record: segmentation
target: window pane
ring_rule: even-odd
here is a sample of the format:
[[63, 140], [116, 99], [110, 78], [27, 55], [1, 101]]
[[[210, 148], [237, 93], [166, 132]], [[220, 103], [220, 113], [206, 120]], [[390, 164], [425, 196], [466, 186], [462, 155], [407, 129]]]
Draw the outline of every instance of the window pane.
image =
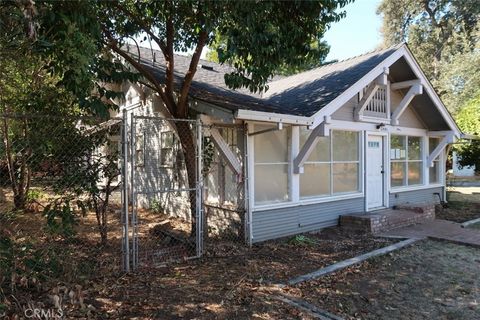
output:
[[[436, 138], [429, 138], [429, 153], [432, 153], [435, 148], [437, 147], [440, 142], [440, 139]], [[439, 159], [439, 155], [438, 157], [435, 159]]]
[[391, 138], [391, 160], [402, 160], [406, 158], [406, 137], [404, 136], [392, 135]]
[[288, 201], [288, 165], [282, 165], [255, 165], [255, 182], [254, 186], [255, 190], [255, 204], [264, 204], [278, 202]]
[[406, 177], [405, 173], [406, 169], [406, 164], [403, 162], [392, 162], [391, 165], [391, 186], [393, 187], [404, 186], [406, 185], [406, 181], [405, 177]]
[[358, 163], [334, 163], [333, 166], [333, 193], [341, 193], [358, 191], [359, 187], [358, 178]]
[[411, 160], [421, 160], [422, 154], [422, 138], [418, 137], [410, 137], [409, 135], [408, 140], [408, 159]]
[[434, 166], [429, 168], [429, 181], [431, 184], [440, 182], [439, 162], [438, 161], [434, 161]]
[[[256, 135], [254, 139], [254, 151], [255, 163], [269, 163], [288, 162], [288, 128], [284, 128], [283, 130], [277, 130]], [[276, 127], [271, 126], [255, 125], [255, 131], [258, 131], [275, 128]]]
[[325, 164], [304, 164], [304, 173], [300, 175], [300, 198], [324, 195], [330, 194], [330, 164]]
[[332, 131], [333, 155], [333, 161], [359, 161], [359, 145], [358, 132], [342, 131]]
[[408, 185], [412, 185], [421, 184], [423, 180], [423, 177], [422, 162], [409, 162], [408, 165]]
[[[330, 161], [330, 141], [329, 137], [320, 137], [317, 143], [315, 148], [312, 152], [307, 161]], [[312, 131], [305, 128], [300, 128], [300, 148], [302, 148]]]

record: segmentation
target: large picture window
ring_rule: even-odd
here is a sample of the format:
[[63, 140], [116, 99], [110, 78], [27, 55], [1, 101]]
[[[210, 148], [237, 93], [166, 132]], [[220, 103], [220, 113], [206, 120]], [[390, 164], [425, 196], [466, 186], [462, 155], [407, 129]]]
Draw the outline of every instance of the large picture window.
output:
[[423, 142], [422, 137], [391, 135], [391, 152], [390, 156], [391, 160], [391, 186], [394, 187], [417, 185], [423, 184], [423, 150], [422, 146]]
[[[289, 179], [288, 157], [289, 151], [289, 136], [290, 128], [285, 128], [282, 130], [277, 130], [265, 132], [254, 136], [254, 178], [255, 204], [259, 205], [289, 201], [288, 185]], [[265, 130], [274, 129], [277, 127], [261, 125], [255, 125], [255, 131], [258, 132]]]
[[[360, 188], [359, 177], [360, 156], [359, 137], [358, 132], [333, 130], [329, 137], [321, 137], [304, 165], [304, 173], [300, 175], [300, 198], [305, 199], [314, 197], [327, 196], [346, 193], [358, 192]], [[304, 145], [311, 131], [306, 129], [300, 129], [300, 148]]]
[[[434, 166], [429, 168], [429, 183], [432, 184], [441, 183], [440, 179], [441, 175], [440, 170], [440, 156], [439, 156], [434, 160], [433, 165]], [[429, 153], [430, 153], [437, 147], [440, 142], [440, 138], [434, 138], [430, 137], [429, 140]]]

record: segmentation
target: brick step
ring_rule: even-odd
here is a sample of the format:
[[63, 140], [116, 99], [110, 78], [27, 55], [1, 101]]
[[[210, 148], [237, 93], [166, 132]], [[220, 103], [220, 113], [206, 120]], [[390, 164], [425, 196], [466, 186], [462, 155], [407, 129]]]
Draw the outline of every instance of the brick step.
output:
[[424, 204], [426, 205], [414, 206], [405, 206], [397, 207], [394, 209], [386, 209], [368, 213], [359, 213], [340, 216], [339, 222], [341, 227], [355, 231], [376, 234], [398, 228], [420, 223], [424, 223], [435, 219], [435, 204]]

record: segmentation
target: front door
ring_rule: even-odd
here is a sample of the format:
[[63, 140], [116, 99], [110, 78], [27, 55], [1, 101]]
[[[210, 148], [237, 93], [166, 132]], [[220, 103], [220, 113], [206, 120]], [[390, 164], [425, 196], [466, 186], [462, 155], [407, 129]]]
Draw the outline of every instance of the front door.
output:
[[384, 206], [384, 155], [383, 136], [377, 135], [367, 135], [367, 140], [366, 161], [367, 165], [366, 176], [366, 192], [367, 210], [371, 210], [376, 208], [380, 208]]

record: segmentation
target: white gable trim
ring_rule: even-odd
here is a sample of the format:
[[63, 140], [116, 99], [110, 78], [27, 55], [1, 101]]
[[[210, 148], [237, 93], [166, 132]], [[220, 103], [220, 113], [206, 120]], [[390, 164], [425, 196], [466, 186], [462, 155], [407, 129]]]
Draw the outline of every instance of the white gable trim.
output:
[[414, 73], [419, 80], [422, 86], [426, 91], [432, 100], [437, 109], [445, 120], [457, 138], [461, 136], [461, 131], [455, 122], [443, 103], [438, 96], [435, 91], [411, 53], [405, 43], [393, 53], [353, 85], [315, 114], [312, 116], [314, 124], [314, 126], [322, 122], [323, 116], [332, 114], [341, 107], [349, 100], [361, 90], [376, 79], [385, 69], [390, 67], [394, 63], [401, 58], [404, 57]]
[[458, 138], [462, 135], [461, 131], [455, 122], [453, 118], [437, 94], [430, 83], [422, 70], [415, 59], [413, 55], [405, 44], [403, 47], [406, 53], [404, 54], [405, 58], [412, 68], [413, 71], [425, 89], [436, 106], [438, 110], [446, 121], [449, 126], [454, 132], [456, 137]]
[[245, 110], [241, 109], [236, 112], [236, 119], [270, 122], [280, 122], [301, 125], [307, 125], [315, 127], [322, 123], [325, 116], [329, 116], [344, 105], [355, 95], [379, 77], [394, 63], [401, 58], [404, 57], [421, 84], [423, 88], [432, 100], [437, 109], [445, 120], [458, 139], [462, 135], [461, 131], [444, 105], [421, 69], [407, 46], [403, 44], [363, 77], [320, 110], [310, 117], [306, 117], [284, 114], [270, 113], [266, 112]]
[[372, 82], [384, 72], [385, 68], [388, 68], [395, 62], [403, 56], [404, 52], [402, 49], [405, 46], [402, 46], [394, 52], [378, 65], [340, 95], [312, 116], [314, 122], [314, 126], [318, 125], [322, 120], [325, 115], [330, 115], [332, 114], [346, 103], [355, 95], [359, 92], [365, 87]]

